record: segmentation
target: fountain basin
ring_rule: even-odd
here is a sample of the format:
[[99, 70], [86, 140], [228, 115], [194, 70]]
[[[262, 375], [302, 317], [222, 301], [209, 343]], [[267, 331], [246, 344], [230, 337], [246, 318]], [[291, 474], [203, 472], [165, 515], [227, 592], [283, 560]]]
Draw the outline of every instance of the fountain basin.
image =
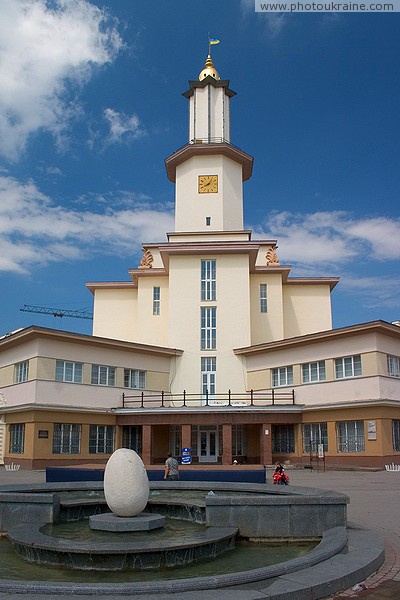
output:
[[[20, 581], [17, 577], [0, 580], [0, 593], [49, 594], [80, 594], [123, 598], [129, 596], [175, 598], [186, 598], [189, 592], [195, 593], [196, 598], [207, 600], [220, 589], [223, 596], [245, 598], [253, 593], [264, 600], [296, 600], [301, 597], [321, 598], [350, 587], [375, 572], [384, 562], [383, 541], [373, 532], [356, 527], [346, 528], [346, 505], [349, 499], [342, 494], [309, 488], [282, 487], [263, 484], [180, 482], [153, 482], [151, 486], [154, 496], [150, 498], [148, 507], [166, 515], [209, 524], [224, 509], [225, 515], [236, 520], [231, 524], [239, 527], [239, 536], [246, 531], [257, 539], [270, 537], [291, 542], [298, 527], [296, 523], [303, 523], [301, 537], [311, 539], [322, 538], [321, 542], [307, 554], [295, 559], [262, 566], [239, 564], [234, 570], [223, 569], [205, 575], [203, 568], [197, 575], [193, 566], [180, 570], [130, 572], [121, 580], [119, 571], [107, 573], [108, 579], [96, 582], [94, 571], [71, 571], [73, 579], [49, 581], [46, 574], [44, 582], [33, 576], [31, 581]], [[10, 531], [14, 525], [33, 522], [48, 523], [85, 518], [105, 510], [105, 500], [101, 496], [102, 482], [6, 485], [0, 487], [0, 531]], [[251, 496], [255, 498], [264, 497], [268, 509], [268, 518], [252, 518], [263, 513], [257, 500], [249, 502]], [[208, 564], [228, 559], [232, 564], [230, 551]], [[168, 496], [165, 503], [160, 496], [165, 492]], [[303, 531], [307, 523], [312, 525], [311, 530]], [[285, 521], [287, 514], [290, 518], [290, 529]], [[80, 578], [90, 575], [90, 583]], [[81, 492], [87, 494], [86, 498], [78, 498]], [[165, 511], [159, 510], [164, 502]], [[28, 568], [41, 568], [31, 564]], [[208, 497], [210, 490], [216, 493]], [[279, 522], [283, 528], [277, 530]], [[129, 576], [137, 578], [128, 581]]]
[[211, 527], [198, 533], [172, 540], [163, 540], [162, 545], [158, 540], [122, 542], [116, 541], [101, 542], [97, 541], [77, 541], [51, 537], [43, 534], [40, 530], [45, 524], [20, 525], [12, 527], [8, 532], [8, 537], [18, 555], [29, 562], [47, 566], [61, 566], [73, 569], [109, 571], [123, 571], [130, 570], [139, 571], [156, 570], [184, 566], [203, 559], [212, 559], [224, 552], [235, 548], [235, 538], [238, 531], [237, 527]]

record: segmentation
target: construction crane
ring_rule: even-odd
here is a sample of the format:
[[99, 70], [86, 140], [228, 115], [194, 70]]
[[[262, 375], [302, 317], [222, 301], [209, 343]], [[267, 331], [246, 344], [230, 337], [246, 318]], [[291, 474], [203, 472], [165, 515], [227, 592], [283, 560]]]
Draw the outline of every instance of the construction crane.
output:
[[25, 305], [19, 311], [46, 314], [50, 314], [56, 317], [70, 317], [86, 319], [93, 319], [93, 313], [89, 312], [86, 310], [74, 310], [53, 308], [31, 305]]

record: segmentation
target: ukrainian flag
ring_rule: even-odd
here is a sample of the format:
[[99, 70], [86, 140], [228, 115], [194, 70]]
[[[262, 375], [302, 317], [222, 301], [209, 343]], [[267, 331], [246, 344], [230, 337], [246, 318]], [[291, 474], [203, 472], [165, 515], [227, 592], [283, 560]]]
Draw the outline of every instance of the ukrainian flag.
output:
[[220, 43], [220, 40], [215, 38], [209, 38], [209, 44], [211, 45], [215, 45]]

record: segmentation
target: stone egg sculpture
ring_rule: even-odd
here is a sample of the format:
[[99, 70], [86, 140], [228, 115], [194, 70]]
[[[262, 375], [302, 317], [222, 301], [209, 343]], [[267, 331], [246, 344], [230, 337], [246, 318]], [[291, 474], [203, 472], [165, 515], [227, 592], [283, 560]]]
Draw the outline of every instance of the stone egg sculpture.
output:
[[105, 470], [104, 477], [104, 493], [107, 504], [111, 511], [115, 514], [122, 517], [132, 517], [141, 513], [146, 506], [149, 495], [149, 481], [143, 462], [139, 456], [135, 451], [126, 448], [122, 448], [115, 451], [108, 460]]

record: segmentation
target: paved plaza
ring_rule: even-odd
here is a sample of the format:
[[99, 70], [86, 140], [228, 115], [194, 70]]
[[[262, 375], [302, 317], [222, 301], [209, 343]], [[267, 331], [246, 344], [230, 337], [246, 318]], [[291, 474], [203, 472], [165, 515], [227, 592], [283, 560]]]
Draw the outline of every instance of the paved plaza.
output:
[[[356, 523], [373, 530], [384, 537], [386, 558], [384, 565], [377, 573], [364, 582], [360, 582], [359, 590], [352, 589], [333, 596], [333, 600], [342, 600], [353, 598], [364, 600], [400, 600], [400, 472], [344, 471], [323, 471], [300, 469], [288, 469], [291, 485], [333, 490], [347, 494], [350, 498], [350, 504], [348, 508], [348, 519], [350, 523]], [[0, 466], [0, 484], [17, 483], [41, 483], [45, 481], [45, 473], [41, 471], [24, 471], [8, 472]], [[31, 600], [61, 600], [59, 595], [28, 594], [30, 596], [8, 593], [0, 593], [0, 600], [22, 600], [27, 596]], [[238, 595], [231, 591], [215, 590], [215, 597], [219, 600], [240, 600], [242, 596], [238, 590]], [[62, 600], [87, 600], [89, 595], [62, 595]], [[196, 592], [184, 594], [186, 600], [196, 600]], [[150, 595], [135, 596], [135, 600], [150, 600]], [[114, 600], [115, 596], [102, 596], [100, 600]], [[157, 600], [163, 600], [163, 594], [157, 594]], [[268, 470], [268, 479], [271, 479], [272, 470]], [[254, 600], [258, 599], [256, 594]]]

